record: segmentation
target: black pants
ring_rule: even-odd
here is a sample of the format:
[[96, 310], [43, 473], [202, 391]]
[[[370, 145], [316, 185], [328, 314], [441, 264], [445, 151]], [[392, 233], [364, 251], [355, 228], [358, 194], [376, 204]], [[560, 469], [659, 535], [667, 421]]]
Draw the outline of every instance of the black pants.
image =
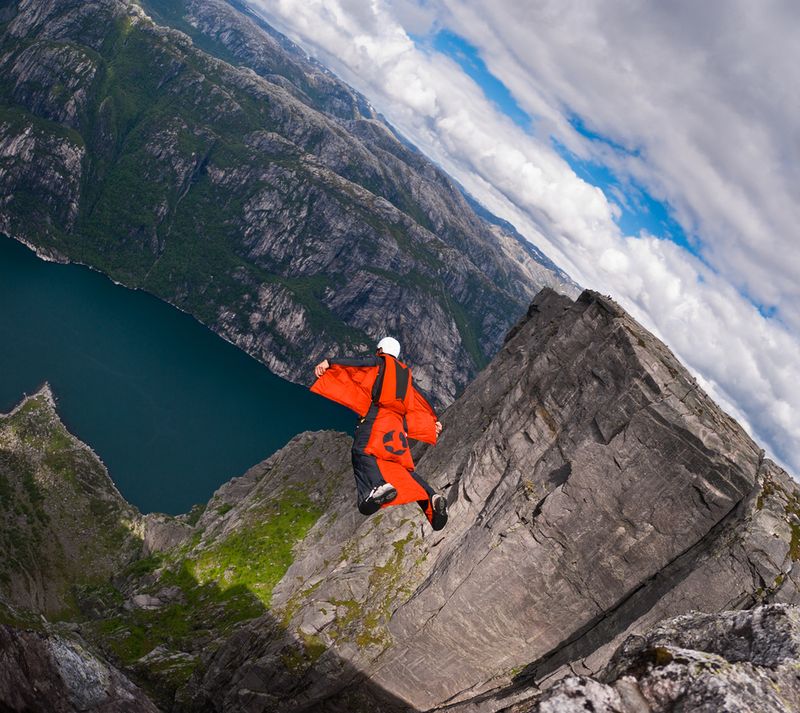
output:
[[[385, 483], [377, 458], [369, 454], [359, 452], [354, 448], [352, 452], [352, 461], [357, 490], [358, 510], [365, 515], [370, 515], [377, 511], [381, 506], [366, 500], [372, 489]], [[425, 491], [428, 495], [428, 499], [417, 501], [423, 510], [427, 512], [431, 498], [436, 493], [429, 484], [413, 471], [409, 474]]]

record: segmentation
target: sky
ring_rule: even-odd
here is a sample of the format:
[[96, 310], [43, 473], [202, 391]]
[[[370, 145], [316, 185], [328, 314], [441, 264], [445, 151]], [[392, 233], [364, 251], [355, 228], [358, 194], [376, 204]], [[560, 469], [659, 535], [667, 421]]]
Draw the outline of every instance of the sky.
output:
[[671, 347], [717, 402], [739, 421], [775, 460], [800, 476], [800, 83], [795, 78], [800, 59], [800, 4], [789, 0], [635, 3], [628, 0], [492, 0], [248, 0], [263, 17], [367, 97], [385, 118], [494, 213], [508, 221], [582, 285], [610, 295]]

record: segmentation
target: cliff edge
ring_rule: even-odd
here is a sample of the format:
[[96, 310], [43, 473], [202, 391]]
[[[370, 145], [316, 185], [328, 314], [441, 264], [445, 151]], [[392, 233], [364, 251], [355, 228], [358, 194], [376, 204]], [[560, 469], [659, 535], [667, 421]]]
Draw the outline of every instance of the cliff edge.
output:
[[[147, 516], [142, 524], [139, 554], [109, 579], [104, 596], [84, 597], [72, 631], [110, 658], [165, 710], [378, 711], [545, 711], [558, 694], [597, 684], [600, 696], [622, 695], [608, 667], [617, 649], [631, 654], [616, 676], [634, 669], [632, 644], [662, 621], [694, 610], [711, 613], [781, 605], [792, 628], [800, 598], [800, 489], [701, 388], [667, 348], [608, 298], [587, 290], [575, 301], [546, 289], [537, 296], [494, 360], [443, 415], [444, 431], [438, 445], [417, 452], [418, 470], [449, 499], [450, 522], [443, 532], [433, 533], [414, 505], [389, 508], [367, 519], [356, 512], [347, 434], [303, 433], [265, 462], [221, 487], [203, 511], [178, 518]], [[661, 673], [647, 652], [674, 644], [640, 646], [656, 680]], [[709, 637], [697, 650], [715, 651]], [[718, 629], [737, 619], [722, 615]]]
[[[575, 302], [547, 289], [538, 295], [524, 319], [513, 329], [501, 351], [444, 416], [444, 436], [418, 460], [419, 471], [448, 496], [451, 517], [445, 532], [434, 534], [422, 526], [413, 508], [396, 508], [364, 521], [354, 516], [349, 498], [340, 512], [323, 516], [273, 593], [273, 607], [283, 611], [287, 630], [314, 638], [329, 654], [303, 668], [304, 690], [290, 689], [278, 709], [299, 711], [305, 705], [341, 705], [342, 695], [352, 700], [361, 679], [376, 684], [415, 709], [492, 710], [531, 697], [567, 673], [598, 673], [627, 635], [647, 629], [661, 619], [691, 610], [716, 611], [748, 607], [764, 601], [798, 602], [798, 493], [794, 480], [768, 459], [738, 424], [714, 404], [669, 350], [611, 300], [587, 290]], [[245, 626], [235, 641], [222, 647], [190, 685], [195, 698], [232, 706], [244, 680], [274, 679], [274, 644], [257, 623]]]

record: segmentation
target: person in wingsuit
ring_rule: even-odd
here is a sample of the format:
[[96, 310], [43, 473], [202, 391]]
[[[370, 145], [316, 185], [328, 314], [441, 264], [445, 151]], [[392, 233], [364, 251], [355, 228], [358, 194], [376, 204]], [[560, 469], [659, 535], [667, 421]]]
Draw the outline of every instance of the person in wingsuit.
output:
[[352, 460], [358, 495], [358, 510], [365, 515], [373, 514], [382, 508], [417, 501], [434, 530], [441, 530], [447, 522], [447, 507], [445, 498], [436, 492], [416, 473], [408, 442], [409, 438], [435, 444], [442, 427], [433, 409], [413, 383], [411, 369], [399, 361], [400, 345], [396, 339], [387, 336], [378, 343], [375, 356], [325, 359], [315, 367], [316, 382], [311, 387], [312, 391], [354, 410], [360, 417], [352, 447]]

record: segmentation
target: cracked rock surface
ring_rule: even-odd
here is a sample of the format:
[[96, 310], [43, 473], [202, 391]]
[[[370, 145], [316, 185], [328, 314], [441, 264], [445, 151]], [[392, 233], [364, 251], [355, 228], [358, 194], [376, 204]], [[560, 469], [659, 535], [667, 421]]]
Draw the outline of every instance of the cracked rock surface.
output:
[[[327, 654], [302, 670], [307, 692], [282, 702], [276, 710], [299, 710], [313, 704], [334, 711], [358, 690], [363, 676], [415, 710], [494, 711], [528, 701], [568, 674], [596, 675], [623, 640], [667, 617], [695, 609], [710, 611], [748, 607], [763, 601], [800, 602], [792, 541], [800, 500], [793, 480], [768, 459], [738, 424], [713, 403], [668, 349], [609, 299], [587, 290], [576, 302], [548, 290], [539, 294], [494, 361], [443, 416], [445, 429], [437, 446], [423, 450], [417, 469], [449, 498], [450, 523], [440, 534], [425, 530], [413, 508], [391, 508], [377, 517], [354, 521], [346, 510], [314, 547], [301, 553], [274, 592], [274, 605], [286, 608], [289, 629], [325, 643]], [[221, 648], [226, 667], [215, 666], [215, 681], [196, 678], [192, 685], [214, 701], [238, 688], [242, 664], [274, 681], [274, 661], [241, 653], [254, 647], [264, 655], [271, 647], [263, 629], [247, 625], [247, 648], [240, 638]]]
[[[140, 556], [130, 547], [118, 573], [88, 589], [70, 568], [78, 605], [68, 639], [78, 646], [78, 633], [112, 658], [167, 711], [406, 713], [437, 710], [464, 713], [594, 710], [614, 712], [791, 710], [796, 692], [800, 540], [800, 488], [705, 394], [667, 348], [608, 298], [587, 290], [576, 301], [544, 289], [509, 334], [499, 354], [443, 415], [444, 430], [437, 446], [415, 448], [417, 470], [448, 498], [450, 518], [446, 529], [433, 533], [415, 504], [389, 508], [365, 519], [355, 508], [348, 435], [326, 431], [299, 435], [272, 457], [221, 487], [206, 507], [187, 515], [135, 517]], [[24, 504], [25, 478], [15, 464], [40, 461], [37, 450], [80, 454], [73, 469], [100, 468], [85, 448], [76, 451], [44, 396], [28, 398], [11, 417], [1, 465], [19, 480], [14, 502]], [[36, 599], [0, 581], [0, 617], [42, 630]], [[47, 522], [60, 519], [63, 487], [41, 490]], [[44, 563], [48, 539], [40, 537], [14, 556]], [[83, 563], [107, 559], [94, 534]], [[35, 482], [60, 484], [49, 465]], [[114, 496], [116, 518], [128, 511]], [[18, 541], [6, 520], [8, 542]]]
[[731, 611], [714, 614], [691, 613], [668, 620], [644, 635], [630, 637], [618, 651], [602, 675], [605, 684], [587, 677], [570, 677], [559, 682], [530, 707], [516, 709], [530, 713], [568, 713], [590, 710], [600, 713], [777, 713], [800, 710], [800, 608], [781, 604], [772, 604], [744, 611]]
[[22, 631], [0, 624], [0, 703], [4, 711], [18, 712], [29, 711], [48, 711], [55, 713], [158, 713], [158, 709], [140, 689], [121, 673], [78, 643], [55, 634], [46, 635], [36, 632]]

